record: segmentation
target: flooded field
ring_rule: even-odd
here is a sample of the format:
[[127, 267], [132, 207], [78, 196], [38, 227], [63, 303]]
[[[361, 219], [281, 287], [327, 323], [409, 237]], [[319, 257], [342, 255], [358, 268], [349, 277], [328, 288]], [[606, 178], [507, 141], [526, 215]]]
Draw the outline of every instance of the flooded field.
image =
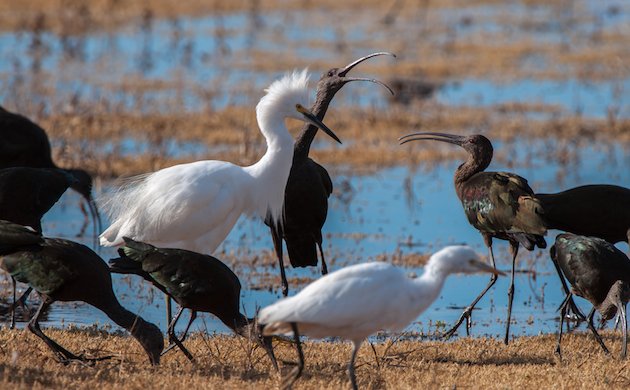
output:
[[[182, 161], [216, 157], [244, 164], [259, 158], [264, 148], [252, 115], [264, 87], [290, 68], [310, 66], [314, 82], [323, 70], [343, 65], [370, 52], [385, 50], [398, 54], [398, 59], [383, 58], [362, 65], [357, 74], [374, 76], [392, 85], [398, 94], [393, 98], [371, 84], [346, 86], [331, 106], [331, 123], [345, 143], [342, 147], [317, 139], [313, 155], [330, 170], [335, 187], [324, 232], [325, 249], [330, 270], [365, 261], [390, 261], [406, 268], [410, 274], [421, 274], [423, 265], [404, 261], [414, 254], [427, 255], [448, 244], [468, 243], [485, 255], [481, 237], [467, 222], [453, 188], [452, 175], [465, 153], [442, 145], [398, 145], [396, 138], [411, 131], [426, 130], [487, 134], [493, 141], [496, 155], [490, 169], [512, 171], [528, 179], [537, 192], [553, 192], [583, 184], [606, 183], [630, 186], [630, 51], [630, 7], [627, 2], [586, 0], [553, 4], [534, 1], [437, 5], [432, 2], [370, 2], [362, 9], [286, 9], [263, 2], [261, 10], [254, 7], [190, 16], [144, 10], [125, 22], [107, 25], [99, 16], [70, 9], [74, 30], [54, 12], [25, 13], [23, 27], [4, 27], [0, 34], [0, 104], [43, 123], [51, 136], [55, 157], [64, 164], [84, 165], [98, 174], [97, 195], [111, 191], [115, 176], [145, 172]], [[281, 297], [269, 230], [258, 220], [242, 218], [215, 255], [230, 265], [241, 280], [243, 310], [250, 316]], [[515, 336], [555, 332], [562, 294], [546, 250], [519, 254], [512, 332]], [[438, 301], [409, 330], [432, 336], [455, 321], [463, 309], [487, 283], [487, 276], [453, 277], [448, 281]], [[125, 306], [165, 329], [162, 294], [138, 278], [115, 276], [115, 290]], [[474, 312], [473, 335], [500, 335], [505, 325], [508, 278], [501, 278]], [[43, 218], [46, 235], [67, 237], [91, 245], [92, 237], [75, 237], [83, 222], [77, 194], [70, 192]], [[101, 313], [85, 305], [56, 305], [47, 313], [46, 326], [112, 324]], [[293, 294], [320, 271], [288, 269]], [[212, 332], [228, 331], [211, 315], [202, 315], [195, 327]], [[496, 241], [499, 268], [509, 270], [507, 246]], [[99, 249], [105, 260], [116, 255], [112, 249]], [[551, 231], [546, 240], [551, 245], [557, 232]]]

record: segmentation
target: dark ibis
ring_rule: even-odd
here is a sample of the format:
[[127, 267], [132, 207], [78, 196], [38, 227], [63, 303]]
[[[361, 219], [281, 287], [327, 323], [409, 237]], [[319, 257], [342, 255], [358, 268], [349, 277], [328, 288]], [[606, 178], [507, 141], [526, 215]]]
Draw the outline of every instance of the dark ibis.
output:
[[[48, 210], [55, 204], [65, 191], [77, 181], [75, 177], [64, 170], [44, 168], [13, 167], [0, 169], [0, 220], [7, 220], [22, 225], [29, 226], [39, 233], [42, 233], [41, 219]], [[11, 330], [15, 325], [14, 309], [17, 303], [24, 305], [24, 301], [33, 289], [28, 288], [20, 299], [16, 301], [15, 291], [16, 293], [15, 279], [12, 278], [13, 286], [13, 303], [11, 307]]]
[[[168, 296], [173, 298], [181, 307], [168, 326], [168, 336], [170, 343], [165, 352], [176, 346], [192, 361], [194, 356], [182, 345], [191, 326], [197, 316], [197, 312], [208, 312], [213, 314], [237, 334], [255, 342], [264, 348], [277, 369], [277, 364], [274, 356], [270, 337], [262, 338], [257, 328], [255, 319], [245, 317], [240, 311], [240, 295], [241, 285], [237, 276], [221, 261], [213, 257], [182, 249], [160, 248], [124, 237], [125, 246], [118, 249], [120, 257], [109, 261], [111, 272], [115, 273], [139, 275], [150, 282]], [[190, 309], [191, 316], [182, 336], [179, 340], [175, 334], [175, 327], [184, 309]]]
[[630, 298], [630, 259], [613, 245], [607, 241], [596, 237], [588, 237], [567, 233], [557, 235], [555, 243], [551, 248], [550, 255], [553, 261], [561, 269], [563, 274], [572, 286], [570, 291], [561, 308], [560, 325], [556, 353], [561, 354], [560, 346], [563, 321], [568, 307], [567, 302], [572, 295], [576, 295], [588, 300], [594, 306], [587, 317], [587, 325], [604, 351], [608, 354], [608, 350], [593, 324], [593, 317], [596, 309], [604, 320], [612, 319], [618, 311], [622, 322], [623, 338], [622, 351], [621, 356], [625, 359], [627, 350], [627, 330], [626, 305]]
[[[24, 116], [9, 111], [0, 106], [0, 169], [11, 167], [26, 167], [59, 169], [52, 159], [50, 142], [44, 129]], [[77, 179], [70, 187], [80, 194], [87, 202], [93, 221], [95, 238], [102, 229], [101, 221], [97, 206], [92, 195], [92, 178], [89, 173], [82, 169], [64, 169]], [[87, 224], [87, 220], [81, 230], [83, 232]]]
[[[469, 223], [480, 232], [488, 249], [492, 265], [496, 266], [492, 248], [492, 238], [508, 240], [512, 261], [511, 283], [508, 292], [508, 308], [506, 329], [504, 344], [508, 343], [514, 287], [515, 262], [520, 244], [530, 251], [536, 247], [545, 248], [546, 244], [543, 236], [547, 232], [542, 216], [543, 208], [525, 179], [515, 174], [506, 172], [484, 172], [492, 160], [493, 148], [489, 139], [479, 134], [463, 136], [431, 132], [421, 132], [407, 135], [399, 139], [401, 144], [418, 140], [434, 140], [458, 145], [468, 151], [468, 159], [457, 168], [454, 177], [455, 190], [460, 200]], [[445, 334], [446, 338], [452, 336], [465, 319], [467, 333], [471, 325], [470, 320], [472, 309], [497, 280], [496, 274], [492, 276], [488, 285], [463, 313], [454, 327]]]
[[86, 246], [69, 240], [43, 237], [30, 228], [7, 221], [0, 221], [0, 267], [17, 280], [31, 286], [41, 296], [41, 304], [28, 324], [29, 330], [42, 339], [54, 353], [56, 358], [60, 363], [67, 364], [73, 361], [92, 362], [108, 358], [89, 358], [71, 353], [43, 333], [39, 324], [40, 315], [55, 301], [80, 301], [85, 302], [104, 312], [112, 321], [129, 331], [143, 347], [153, 365], [159, 364], [160, 354], [164, 346], [163, 336], [158, 327], [122, 307], [113, 292], [111, 276], [106, 263], [94, 252]]
[[545, 211], [544, 219], [548, 229], [555, 229], [580, 235], [598, 237], [614, 244], [621, 241], [630, 242], [630, 189], [613, 185], [584, 185], [557, 193], [543, 194], [535, 194], [542, 204]]
[[[291, 167], [285, 190], [282, 220], [280, 224], [276, 224], [270, 215], [264, 221], [270, 228], [282, 278], [282, 294], [288, 296], [288, 285], [284, 268], [282, 240], [286, 242], [287, 250], [290, 262], [293, 267], [317, 266], [318, 262], [317, 248], [321, 258], [321, 273], [326, 274], [327, 268], [322, 247], [322, 229], [327, 217], [328, 199], [333, 190], [332, 181], [326, 169], [309, 157], [310, 147], [318, 131], [316, 126], [306, 123], [296, 139]], [[382, 85], [393, 94], [391, 88], [378, 80], [358, 77], [349, 77], [348, 73], [357, 65], [370, 58], [385, 55], [396, 56], [387, 52], [378, 52], [362, 57], [342, 68], [333, 68], [323, 73], [317, 85], [316, 100], [312, 107], [313, 114], [322, 121], [330, 103], [338, 91], [346, 84], [353, 81], [368, 81]]]

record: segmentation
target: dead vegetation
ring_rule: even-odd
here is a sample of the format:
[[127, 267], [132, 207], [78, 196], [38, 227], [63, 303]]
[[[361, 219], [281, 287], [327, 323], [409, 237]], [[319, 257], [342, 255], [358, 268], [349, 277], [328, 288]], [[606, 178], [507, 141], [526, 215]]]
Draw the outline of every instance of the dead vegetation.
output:
[[[374, 344], [374, 351], [366, 342], [360, 350], [356, 365], [358, 385], [362, 388], [473, 388], [496, 389], [573, 388], [618, 389], [630, 387], [630, 378], [627, 373], [628, 363], [618, 358], [621, 337], [619, 333], [605, 332], [604, 339], [613, 352], [613, 356], [604, 355], [589, 334], [577, 332], [563, 337], [563, 360], [553, 356], [555, 337], [551, 335], [517, 338], [507, 347], [497, 340], [483, 338], [461, 339], [452, 342], [418, 341], [415, 334], [391, 338]], [[237, 337], [196, 333], [185, 343], [197, 360], [191, 364], [177, 349], [168, 353], [157, 368], [151, 368], [141, 349], [131, 337], [117, 333], [112, 334], [92, 328], [81, 330], [45, 330], [51, 337], [70, 349], [91, 356], [115, 355], [115, 360], [100, 362], [92, 367], [75, 364], [64, 366], [57, 363], [43, 342], [26, 330], [0, 330], [0, 388], [11, 388], [136, 389], [151, 388], [187, 389], [192, 388], [278, 388], [280, 381], [263, 352]], [[306, 365], [303, 377], [294, 385], [295, 389], [348, 388], [345, 370], [350, 351], [349, 343], [329, 342], [305, 342]], [[275, 349], [280, 360], [295, 361], [294, 347], [285, 342], [276, 341]], [[292, 367], [285, 365], [282, 372], [288, 372]]]

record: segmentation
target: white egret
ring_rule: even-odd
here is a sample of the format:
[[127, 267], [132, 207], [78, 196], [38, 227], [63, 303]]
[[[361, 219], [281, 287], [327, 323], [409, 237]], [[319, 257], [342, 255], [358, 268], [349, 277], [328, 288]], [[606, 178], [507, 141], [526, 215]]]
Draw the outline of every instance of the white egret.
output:
[[116, 246], [124, 244], [123, 236], [161, 247], [179, 248], [208, 254], [214, 252], [231, 230], [241, 214], [256, 214], [263, 218], [270, 214], [275, 222], [280, 220], [284, 197], [284, 192], [292, 161], [294, 142], [284, 123], [285, 118], [293, 118], [316, 125], [340, 143], [336, 135], [305, 107], [309, 102], [308, 74], [306, 70], [299, 72], [295, 71], [272, 83], [256, 107], [257, 120], [261, 131], [267, 142], [267, 151], [260, 160], [251, 166], [243, 167], [227, 162], [210, 160], [172, 166], [146, 175], [139, 176], [129, 181], [105, 201], [105, 209], [111, 224], [100, 236], [101, 246]]
[[298, 332], [314, 338], [337, 337], [349, 340], [354, 344], [348, 368], [350, 378], [353, 388], [357, 389], [354, 371], [354, 362], [362, 341], [371, 334], [383, 329], [401, 331], [422, 313], [438, 297], [447, 276], [453, 273], [465, 273], [488, 272], [495, 274], [504, 274], [481, 261], [479, 255], [469, 246], [449, 246], [432, 255], [428, 262], [422, 275], [414, 279], [408, 277], [402, 269], [386, 263], [376, 262], [354, 265], [326, 275], [310, 284], [294, 296], [283, 299], [261, 310], [259, 314], [259, 324], [264, 325], [263, 335], [294, 334], [300, 360], [296, 372], [290, 381], [289, 386], [300, 376], [304, 364]]

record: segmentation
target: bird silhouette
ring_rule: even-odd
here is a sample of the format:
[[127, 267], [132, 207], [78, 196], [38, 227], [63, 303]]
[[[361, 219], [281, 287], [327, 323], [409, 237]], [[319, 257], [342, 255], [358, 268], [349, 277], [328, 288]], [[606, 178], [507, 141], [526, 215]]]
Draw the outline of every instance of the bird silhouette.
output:
[[[248, 318], [239, 312], [241, 284], [237, 276], [221, 261], [213, 257], [182, 249], [160, 248], [124, 237], [125, 246], [118, 249], [120, 257], [109, 261], [111, 272], [115, 273], [139, 275], [176, 301], [181, 307], [167, 328], [170, 344], [164, 352], [177, 345], [189, 360], [193, 360], [192, 354], [184, 347], [183, 343], [189, 330], [199, 311], [212, 313], [237, 334], [253, 341], [265, 349], [275, 367], [278, 367], [273, 352], [270, 337], [261, 338], [254, 318]], [[191, 316], [183, 335], [179, 340], [175, 334], [175, 326], [184, 309], [191, 310]]]
[[42, 339], [54, 353], [57, 360], [65, 364], [75, 361], [92, 362], [110, 357], [90, 358], [73, 354], [45, 335], [40, 328], [39, 320], [43, 312], [55, 301], [80, 301], [85, 302], [104, 312], [112, 321], [129, 331], [143, 347], [153, 365], [159, 364], [160, 354], [164, 346], [162, 334], [157, 327], [122, 307], [113, 292], [110, 272], [104, 261], [88, 247], [68, 240], [42, 237], [32, 229], [6, 221], [0, 221], [0, 256], [3, 256], [0, 267], [17, 280], [30, 285], [38, 292], [41, 298], [41, 303], [37, 311], [28, 324], [29, 330]]
[[[295, 143], [292, 163], [284, 194], [284, 207], [281, 224], [275, 224], [270, 214], [264, 221], [270, 227], [275, 251], [278, 259], [282, 282], [282, 294], [288, 296], [288, 285], [284, 268], [282, 240], [286, 242], [288, 256], [292, 267], [318, 266], [317, 248], [320, 254], [322, 275], [328, 273], [322, 246], [322, 228], [326, 220], [328, 208], [328, 199], [333, 190], [333, 183], [326, 169], [308, 156], [311, 145], [318, 131], [317, 126], [305, 124]], [[386, 84], [374, 79], [347, 76], [349, 72], [359, 64], [366, 60], [377, 56], [388, 55], [395, 57], [391, 52], [376, 52], [360, 58], [342, 68], [332, 68], [322, 74], [317, 85], [316, 100], [311, 109], [316, 118], [323, 120], [330, 103], [338, 91], [346, 84], [353, 81], [366, 81], [380, 84], [393, 94], [392, 90]]]
[[[401, 144], [418, 140], [434, 140], [458, 145], [468, 151], [468, 159], [456, 169], [454, 179], [455, 189], [469, 223], [480, 232], [488, 249], [494, 267], [495, 263], [492, 247], [492, 238], [508, 240], [512, 259], [511, 283], [508, 292], [508, 308], [504, 343], [508, 344], [514, 288], [515, 265], [519, 244], [531, 251], [536, 247], [545, 248], [546, 243], [543, 237], [547, 232], [542, 216], [543, 208], [525, 179], [515, 174], [506, 172], [484, 172], [492, 160], [493, 150], [491, 142], [482, 135], [461, 136], [434, 132], [423, 132], [406, 135], [400, 138]], [[488, 285], [482, 292], [465, 310], [454, 327], [445, 334], [446, 338], [452, 336], [465, 319], [466, 329], [469, 333], [471, 310], [496, 281], [496, 275], [493, 275]]]
[[[50, 142], [44, 129], [24, 116], [11, 112], [0, 106], [0, 169], [12, 167], [27, 167], [61, 169], [53, 162]], [[92, 177], [84, 169], [63, 169], [75, 177], [76, 181], [72, 183], [71, 188], [80, 194], [87, 201], [93, 222], [94, 230], [94, 238], [102, 229], [102, 223], [97, 206], [92, 195]], [[88, 222], [86, 214], [86, 221], [81, 229], [83, 233]]]
[[353, 265], [328, 274], [313, 282], [294, 296], [285, 298], [261, 310], [258, 317], [264, 335], [293, 334], [300, 361], [288, 383], [287, 388], [300, 376], [304, 366], [304, 359], [300, 344], [299, 333], [315, 338], [340, 337], [353, 343], [352, 355], [348, 367], [349, 376], [353, 389], [357, 388], [354, 370], [354, 362], [362, 341], [371, 334], [383, 329], [401, 331], [430, 306], [439, 295], [447, 276], [453, 273], [465, 273], [488, 272], [495, 274], [502, 274], [498, 270], [482, 262], [476, 252], [468, 246], [449, 246], [432, 255], [425, 267], [424, 273], [419, 277], [411, 280], [402, 269], [386, 263], [376, 262]]
[[613, 245], [605, 240], [595, 237], [588, 237], [567, 233], [557, 235], [555, 243], [550, 250], [552, 261], [560, 268], [572, 287], [561, 307], [560, 325], [556, 349], [556, 353], [561, 354], [560, 346], [562, 334], [563, 321], [567, 311], [569, 298], [574, 294], [588, 300], [594, 306], [587, 317], [587, 325], [604, 351], [608, 354], [608, 350], [593, 324], [593, 317], [596, 310], [600, 312], [602, 319], [607, 320], [612, 318], [619, 312], [622, 323], [623, 336], [622, 357], [626, 358], [627, 346], [627, 330], [626, 305], [630, 298], [630, 259]]

